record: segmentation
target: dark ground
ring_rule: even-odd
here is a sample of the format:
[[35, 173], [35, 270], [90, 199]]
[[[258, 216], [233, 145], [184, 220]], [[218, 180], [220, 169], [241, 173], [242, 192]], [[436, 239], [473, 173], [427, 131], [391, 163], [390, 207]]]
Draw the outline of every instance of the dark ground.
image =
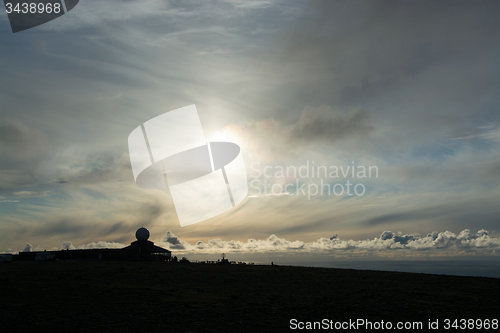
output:
[[[1, 332], [257, 332], [279, 332], [290, 331], [290, 319], [295, 318], [300, 321], [319, 321], [326, 318], [336, 321], [346, 321], [360, 319], [392, 321], [394, 325], [399, 321], [423, 321], [425, 332], [429, 320], [439, 319], [441, 329], [444, 319], [500, 319], [500, 279], [341, 269], [276, 266], [221, 265], [145, 262], [14, 262], [0, 265], [0, 280], [2, 288], [0, 300]], [[464, 331], [453, 329], [447, 331]]]

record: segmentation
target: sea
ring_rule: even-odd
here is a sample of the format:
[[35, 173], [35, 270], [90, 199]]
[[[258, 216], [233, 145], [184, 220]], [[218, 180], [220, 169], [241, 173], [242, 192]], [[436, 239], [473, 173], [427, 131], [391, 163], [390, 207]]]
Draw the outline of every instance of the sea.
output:
[[[447, 275], [468, 276], [500, 278], [500, 259], [485, 260], [480, 260], [466, 259], [464, 260], [355, 260], [349, 261], [345, 260], [339, 261], [317, 262], [287, 262], [282, 264], [285, 265], [311, 267], [319, 267], [362, 270], [387, 271], [433, 274]], [[277, 261], [276, 264], [281, 264]]]

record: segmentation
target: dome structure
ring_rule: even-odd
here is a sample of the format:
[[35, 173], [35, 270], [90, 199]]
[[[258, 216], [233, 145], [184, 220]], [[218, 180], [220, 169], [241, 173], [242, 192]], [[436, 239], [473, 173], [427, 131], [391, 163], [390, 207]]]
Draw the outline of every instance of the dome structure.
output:
[[149, 239], [150, 234], [147, 228], [141, 227], [136, 232], [136, 236], [137, 240], [141, 241], [145, 241]]
[[147, 240], [150, 236], [150, 232], [146, 228], [142, 227], [136, 231], [136, 236], [137, 240], [133, 242], [128, 246], [122, 249], [126, 251], [131, 251], [137, 255], [137, 253], [142, 260], [147, 260], [147, 255], [157, 255], [162, 254], [166, 257], [161, 257], [161, 259], [165, 259], [167, 257], [170, 259], [170, 251], [161, 247], [155, 246], [153, 241]]

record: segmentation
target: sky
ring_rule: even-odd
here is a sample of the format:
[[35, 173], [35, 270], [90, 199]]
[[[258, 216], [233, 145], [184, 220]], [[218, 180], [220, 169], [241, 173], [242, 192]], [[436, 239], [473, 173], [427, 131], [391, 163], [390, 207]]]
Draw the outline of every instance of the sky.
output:
[[[493, 1], [167, 1], [82, 0], [71, 12], [43, 25], [13, 34], [6, 14], [0, 17], [0, 252], [70, 248], [121, 247], [133, 241], [136, 228], [147, 227], [155, 243], [187, 255], [232, 252], [251, 259], [257, 256], [362, 257], [496, 256], [500, 255], [500, 151], [500, 2]], [[161, 114], [195, 103], [207, 140], [230, 140], [240, 144], [249, 184], [249, 196], [235, 208], [202, 222], [181, 228], [169, 190], [148, 190], [135, 185], [127, 143], [128, 134], [140, 124]]]

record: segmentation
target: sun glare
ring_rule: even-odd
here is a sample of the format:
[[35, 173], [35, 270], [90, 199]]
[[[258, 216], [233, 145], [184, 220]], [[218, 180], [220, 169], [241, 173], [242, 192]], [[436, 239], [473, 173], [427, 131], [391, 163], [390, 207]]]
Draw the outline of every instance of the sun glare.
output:
[[229, 142], [240, 143], [241, 140], [239, 138], [232, 134], [226, 131], [217, 131], [211, 136], [211, 140], [209, 141], [220, 142]]

